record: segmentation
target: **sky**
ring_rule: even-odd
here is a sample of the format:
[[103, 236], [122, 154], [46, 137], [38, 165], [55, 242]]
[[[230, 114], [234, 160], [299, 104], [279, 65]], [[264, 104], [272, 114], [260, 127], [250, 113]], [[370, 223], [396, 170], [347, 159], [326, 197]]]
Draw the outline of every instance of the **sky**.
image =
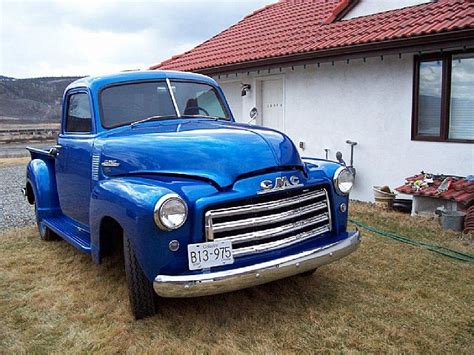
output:
[[224, 0], [152, 0], [146, 1], [120, 0], [62, 0], [40, 0], [36, 1], [0, 0], [0, 75], [22, 78], [49, 76], [74, 76], [95, 75], [131, 69], [145, 69], [170, 57], [188, 50], [237, 22], [251, 12], [277, 0], [240, 0], [236, 1]]

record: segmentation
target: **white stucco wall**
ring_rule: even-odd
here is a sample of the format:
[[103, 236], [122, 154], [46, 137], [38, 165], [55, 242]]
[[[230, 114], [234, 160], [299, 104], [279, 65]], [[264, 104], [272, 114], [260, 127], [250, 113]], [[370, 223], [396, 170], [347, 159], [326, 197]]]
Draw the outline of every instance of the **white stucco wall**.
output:
[[[324, 148], [330, 149], [329, 158], [335, 160], [336, 151], [340, 150], [346, 162], [350, 161], [350, 147], [344, 142], [348, 139], [359, 142], [355, 148], [354, 165], [357, 170], [356, 184], [350, 198], [368, 201], [373, 200], [372, 186], [386, 184], [393, 188], [404, 183], [404, 178], [423, 170], [427, 172], [461, 175], [474, 174], [474, 145], [458, 143], [443, 143], [411, 141], [413, 56], [392, 56], [383, 58], [368, 58], [365, 63], [361, 60], [352, 60], [349, 64], [341, 62], [321, 64], [319, 68], [315, 65], [302, 66], [280, 70], [274, 69], [270, 74], [283, 75], [285, 96], [284, 100], [285, 132], [292, 138], [296, 145], [301, 141], [305, 142], [305, 150], [299, 150], [302, 156], [324, 157]], [[259, 81], [269, 75], [267, 71], [262, 69], [260, 75], [255, 72], [238, 75], [242, 82], [252, 83], [252, 92], [241, 99], [243, 121], [247, 120], [249, 110], [254, 106], [258, 106], [258, 93]], [[218, 81], [225, 81], [225, 77], [221, 77]]]
[[362, 0], [350, 11], [349, 11], [343, 19], [345, 20], [357, 17], [370, 15], [377, 13], [416, 5], [429, 2], [432, 0]]

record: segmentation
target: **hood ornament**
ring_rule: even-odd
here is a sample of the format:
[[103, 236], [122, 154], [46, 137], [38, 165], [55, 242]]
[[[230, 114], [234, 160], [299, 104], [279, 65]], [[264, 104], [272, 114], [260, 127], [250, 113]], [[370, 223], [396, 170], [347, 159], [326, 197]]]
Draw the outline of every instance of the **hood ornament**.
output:
[[289, 178], [285, 176], [281, 177], [277, 177], [274, 182], [268, 179], [260, 182], [260, 186], [262, 190], [257, 193], [260, 194], [285, 190], [303, 186], [300, 182], [299, 178], [293, 174]]

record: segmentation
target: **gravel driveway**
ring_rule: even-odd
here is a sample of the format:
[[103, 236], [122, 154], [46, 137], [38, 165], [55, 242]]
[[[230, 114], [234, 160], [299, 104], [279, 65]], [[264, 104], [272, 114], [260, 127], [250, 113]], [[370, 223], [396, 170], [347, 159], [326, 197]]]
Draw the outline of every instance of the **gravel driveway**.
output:
[[26, 200], [22, 195], [21, 190], [25, 185], [25, 179], [26, 169], [24, 165], [14, 166], [0, 167], [0, 230], [13, 227], [19, 227], [34, 224], [35, 222], [34, 209]]

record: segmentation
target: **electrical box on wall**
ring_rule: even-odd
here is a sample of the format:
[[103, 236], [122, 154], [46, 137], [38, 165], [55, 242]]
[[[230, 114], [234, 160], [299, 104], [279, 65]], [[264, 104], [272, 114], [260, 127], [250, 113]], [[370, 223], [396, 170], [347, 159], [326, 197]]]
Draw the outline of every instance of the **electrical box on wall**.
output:
[[305, 142], [301, 141], [299, 143], [299, 148], [303, 150], [305, 149]]

